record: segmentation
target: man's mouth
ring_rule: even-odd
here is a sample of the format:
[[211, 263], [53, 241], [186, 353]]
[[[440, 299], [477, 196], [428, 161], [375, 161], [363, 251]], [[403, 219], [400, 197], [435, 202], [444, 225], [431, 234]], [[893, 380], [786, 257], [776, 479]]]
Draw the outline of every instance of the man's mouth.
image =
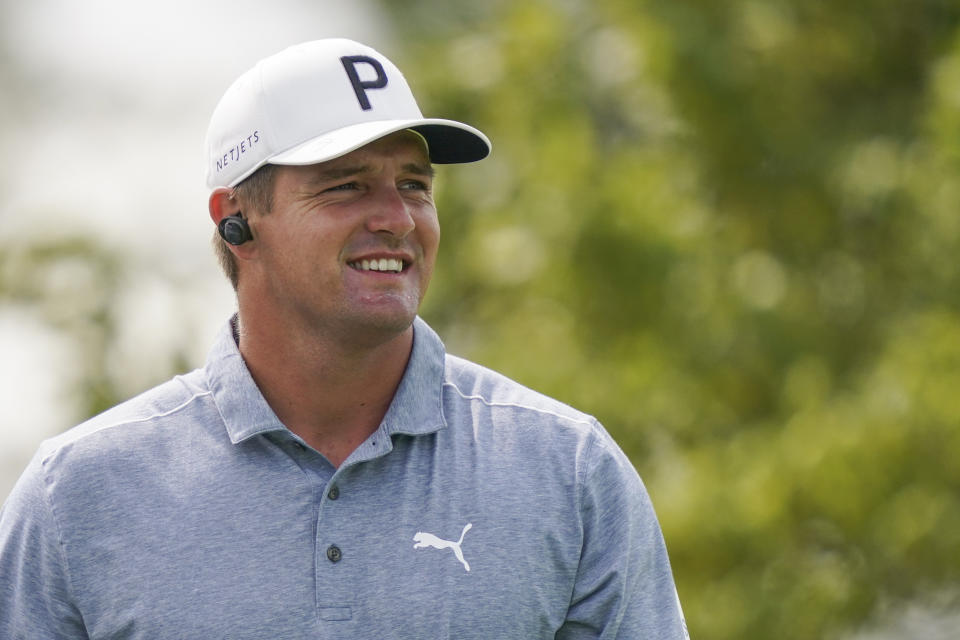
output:
[[405, 265], [403, 261], [399, 259], [389, 258], [383, 258], [368, 260], [366, 259], [347, 263], [351, 268], [362, 271], [373, 271], [399, 273], [403, 271]]

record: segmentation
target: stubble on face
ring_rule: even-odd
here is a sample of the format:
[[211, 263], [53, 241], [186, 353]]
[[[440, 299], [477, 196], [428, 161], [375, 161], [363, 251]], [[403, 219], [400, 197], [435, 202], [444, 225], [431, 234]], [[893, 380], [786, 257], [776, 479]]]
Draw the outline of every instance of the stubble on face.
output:
[[281, 167], [275, 179], [274, 211], [259, 220], [264, 291], [270, 293], [263, 302], [275, 305], [277, 313], [286, 314], [304, 330], [365, 343], [378, 342], [408, 331], [426, 292], [433, 271], [440, 234], [432, 193], [432, 170], [421, 138], [410, 132], [398, 132], [330, 162], [304, 167]]

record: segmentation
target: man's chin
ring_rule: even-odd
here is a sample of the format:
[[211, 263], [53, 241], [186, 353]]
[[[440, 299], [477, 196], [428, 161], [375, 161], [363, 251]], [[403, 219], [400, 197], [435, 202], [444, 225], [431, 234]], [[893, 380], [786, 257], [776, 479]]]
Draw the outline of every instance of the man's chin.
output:
[[348, 319], [340, 326], [340, 332], [344, 339], [358, 347], [375, 347], [400, 337], [410, 330], [416, 315], [416, 311], [399, 311], [361, 314]]

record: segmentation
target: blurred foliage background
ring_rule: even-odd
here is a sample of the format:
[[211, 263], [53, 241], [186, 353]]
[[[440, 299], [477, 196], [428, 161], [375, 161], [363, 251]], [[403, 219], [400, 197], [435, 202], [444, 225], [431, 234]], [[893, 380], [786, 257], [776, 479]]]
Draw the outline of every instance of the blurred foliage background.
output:
[[[474, 123], [492, 137], [495, 152], [479, 165], [441, 169], [438, 198], [443, 232], [440, 264], [423, 312], [452, 350], [596, 415], [624, 447], [648, 485], [663, 526], [692, 638], [843, 638], [911, 603], [956, 612], [960, 567], [960, 273], [960, 1], [825, 0], [557, 0], [384, 2], [380, 4], [395, 44], [382, 49], [403, 68], [425, 111]], [[80, 300], [47, 313], [83, 345], [90, 368], [80, 381], [89, 414], [125, 396], [97, 357], [109, 351], [118, 255], [81, 240], [0, 252], [0, 300], [43, 300], [57, 280], [39, 277], [82, 262], [91, 282]], [[158, 378], [188, 364], [182, 355], [168, 359]]]

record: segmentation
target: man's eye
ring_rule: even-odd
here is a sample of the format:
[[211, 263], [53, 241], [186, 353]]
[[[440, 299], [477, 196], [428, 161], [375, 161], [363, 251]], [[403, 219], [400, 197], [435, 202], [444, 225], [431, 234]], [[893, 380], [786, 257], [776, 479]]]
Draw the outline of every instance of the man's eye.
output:
[[356, 189], [357, 187], [356, 183], [351, 182], [338, 185], [325, 189], [326, 192], [340, 191], [344, 191]]
[[410, 190], [429, 190], [428, 185], [420, 181], [412, 180], [402, 183], [400, 186], [401, 189]]

